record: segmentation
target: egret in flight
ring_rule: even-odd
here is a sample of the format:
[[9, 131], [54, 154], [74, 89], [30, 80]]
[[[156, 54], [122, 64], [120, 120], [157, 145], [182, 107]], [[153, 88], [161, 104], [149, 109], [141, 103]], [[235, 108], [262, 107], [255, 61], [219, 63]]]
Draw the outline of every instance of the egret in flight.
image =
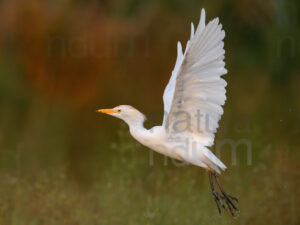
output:
[[[127, 123], [129, 127], [130, 133], [137, 141], [155, 151], [172, 158], [184, 161], [203, 168], [208, 171], [211, 188], [219, 213], [221, 214], [221, 208], [228, 209], [233, 217], [235, 211], [239, 211], [234, 202], [238, 202], [237, 198], [230, 195], [226, 192], [220, 182], [219, 175], [227, 167], [207, 148], [212, 146], [214, 141], [214, 135], [218, 127], [218, 123], [223, 112], [222, 105], [224, 105], [226, 98], [225, 92], [226, 81], [220, 77], [228, 72], [225, 68], [224, 57], [225, 52], [223, 39], [226, 36], [217, 17], [205, 25], [205, 9], [201, 10], [200, 21], [195, 32], [193, 22], [191, 25], [191, 33], [190, 38], [187, 42], [184, 52], [182, 52], [182, 47], [180, 42], [178, 42], [177, 49], [177, 59], [170, 79], [164, 91], [163, 97], [164, 107], [164, 118], [161, 126], [156, 126], [148, 130], [143, 125], [145, 118], [143, 114], [133, 107], [128, 105], [121, 105], [111, 109], [99, 109], [97, 112], [108, 114], [121, 119]], [[215, 190], [215, 180], [219, 190]]]

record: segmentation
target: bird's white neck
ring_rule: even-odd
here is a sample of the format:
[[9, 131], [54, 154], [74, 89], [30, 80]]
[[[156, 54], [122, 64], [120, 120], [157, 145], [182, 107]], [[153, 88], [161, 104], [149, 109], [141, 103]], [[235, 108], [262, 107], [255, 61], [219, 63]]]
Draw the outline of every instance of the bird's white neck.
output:
[[143, 144], [146, 145], [149, 139], [150, 135], [150, 134], [149, 130], [144, 127], [144, 122], [145, 118], [141, 113], [141, 115], [134, 117], [124, 119], [124, 121], [128, 124], [131, 135], [138, 141]]

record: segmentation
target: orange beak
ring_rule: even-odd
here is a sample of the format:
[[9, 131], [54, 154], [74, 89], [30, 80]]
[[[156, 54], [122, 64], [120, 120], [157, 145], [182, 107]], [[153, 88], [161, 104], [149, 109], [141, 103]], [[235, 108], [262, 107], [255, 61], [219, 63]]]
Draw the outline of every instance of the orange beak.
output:
[[119, 111], [118, 110], [110, 109], [100, 109], [96, 110], [96, 112], [108, 114], [118, 113]]

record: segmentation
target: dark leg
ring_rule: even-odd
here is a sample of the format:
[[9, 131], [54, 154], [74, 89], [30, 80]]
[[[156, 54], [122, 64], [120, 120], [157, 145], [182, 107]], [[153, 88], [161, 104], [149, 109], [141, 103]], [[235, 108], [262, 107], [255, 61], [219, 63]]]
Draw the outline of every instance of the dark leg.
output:
[[[221, 210], [220, 205], [225, 209], [225, 205], [224, 205], [223, 201], [225, 202], [232, 216], [234, 217], [234, 210], [238, 212], [239, 212], [238, 208], [236, 207], [232, 201], [233, 200], [237, 202], [238, 202], [238, 199], [226, 193], [219, 179], [217, 174], [213, 171], [209, 170], [209, 176], [212, 192], [213, 195], [218, 208], [219, 213], [221, 214]], [[215, 189], [214, 184], [214, 179], [213, 179], [214, 177], [222, 194], [218, 193]]]
[[233, 210], [233, 209], [238, 212], [239, 212], [238, 208], [236, 207], [232, 201], [232, 200], [236, 200], [234, 201], [238, 202], [238, 199], [237, 198], [232, 196], [228, 194], [227, 194], [222, 185], [219, 179], [217, 174], [215, 173], [213, 174], [216, 180], [220, 190], [222, 194], [222, 196], [227, 205], [228, 208], [232, 216], [235, 216]]
[[220, 194], [215, 190], [214, 182], [212, 173], [210, 171], [209, 173], [209, 177], [212, 193], [218, 209], [220, 215], [221, 215], [221, 211], [220, 204], [225, 210], [225, 206], [222, 201], [221, 198]]

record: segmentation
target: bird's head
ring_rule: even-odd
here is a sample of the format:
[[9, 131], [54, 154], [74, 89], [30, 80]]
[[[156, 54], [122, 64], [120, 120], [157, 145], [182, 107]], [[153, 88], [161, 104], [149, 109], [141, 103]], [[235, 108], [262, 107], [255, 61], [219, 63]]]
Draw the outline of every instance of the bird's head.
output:
[[144, 114], [143, 114], [139, 111], [133, 107], [128, 105], [121, 105], [110, 109], [99, 109], [95, 112], [103, 113], [119, 118], [123, 120], [128, 124], [142, 123], [144, 122], [146, 118]]

